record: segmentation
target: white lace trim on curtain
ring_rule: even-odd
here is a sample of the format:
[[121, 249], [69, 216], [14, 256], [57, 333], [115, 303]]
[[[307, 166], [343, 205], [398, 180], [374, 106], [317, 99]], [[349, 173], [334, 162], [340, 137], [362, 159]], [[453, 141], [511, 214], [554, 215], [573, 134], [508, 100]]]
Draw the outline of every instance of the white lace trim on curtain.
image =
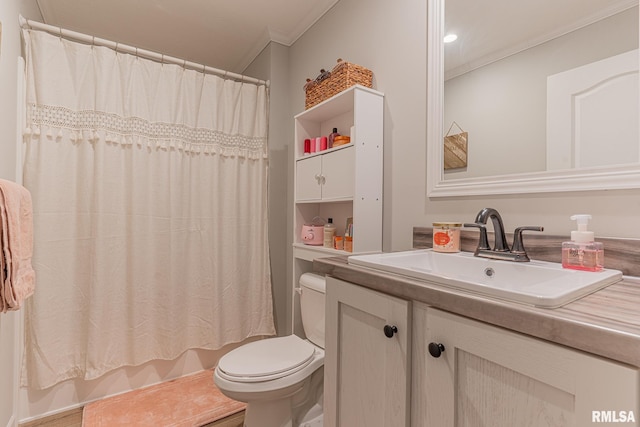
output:
[[118, 115], [96, 111], [73, 111], [65, 107], [31, 104], [27, 105], [27, 122], [31, 125], [24, 130], [24, 136], [38, 136], [43, 133], [52, 140], [62, 138], [65, 130], [70, 132], [69, 139], [75, 142], [86, 141], [91, 142], [103, 141], [109, 143], [167, 150], [174, 149], [190, 153], [215, 154], [230, 157], [236, 156], [252, 159], [267, 158], [266, 137], [252, 137], [236, 134], [231, 135], [220, 131], [177, 124], [152, 122], [138, 117], [123, 117]]

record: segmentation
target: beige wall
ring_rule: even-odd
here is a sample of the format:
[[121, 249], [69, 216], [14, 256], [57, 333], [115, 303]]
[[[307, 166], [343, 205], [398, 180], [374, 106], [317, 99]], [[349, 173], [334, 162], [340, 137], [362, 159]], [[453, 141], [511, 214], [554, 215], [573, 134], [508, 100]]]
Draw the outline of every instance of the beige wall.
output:
[[568, 217], [575, 213], [591, 213], [594, 217], [591, 228], [600, 236], [640, 238], [640, 190], [585, 192], [543, 195], [516, 195], [500, 197], [469, 197], [453, 199], [428, 199], [425, 195], [426, 150], [425, 145], [426, 64], [425, 53], [426, 23], [426, 8], [424, 0], [399, 0], [392, 2], [376, 0], [342, 0], [292, 46], [290, 54], [290, 94], [293, 113], [304, 110], [304, 95], [301, 88], [306, 78], [316, 76], [320, 68], [331, 67], [337, 57], [366, 66], [374, 71], [374, 87], [385, 94], [384, 249], [388, 251], [411, 249], [412, 226], [427, 226], [438, 220], [471, 221], [482, 207], [492, 206], [502, 213], [508, 231], [520, 225], [544, 225], [545, 233], [567, 235], [573, 227]]
[[[16, 166], [17, 140], [19, 128], [17, 116], [17, 63], [21, 50], [21, 43], [18, 19], [20, 13], [29, 18], [41, 19], [34, 0], [25, 1], [13, 0], [1, 0], [0, 5], [0, 22], [2, 26], [2, 31], [0, 43], [0, 178], [14, 181], [18, 179]], [[18, 398], [17, 383], [19, 371], [20, 343], [19, 333], [22, 321], [22, 312], [0, 314], [0, 397], [0, 426], [17, 426], [18, 418]]]
[[[17, 28], [18, 2], [9, 0], [0, 2], [0, 21], [2, 25], [2, 32], [0, 46], [0, 179], [16, 180], [16, 134], [17, 130], [16, 119], [16, 93], [17, 59], [19, 52], [19, 40], [16, 36]], [[15, 383], [17, 372], [17, 354], [15, 350], [19, 342], [16, 332], [20, 321], [19, 313], [0, 314], [0, 379], [0, 396], [4, 396], [0, 401], [0, 426], [8, 426], [16, 424], [15, 407], [17, 396], [15, 392]]]
[[384, 122], [384, 229], [383, 238], [385, 251], [411, 248], [411, 226], [425, 224], [426, 102], [426, 2], [422, 0], [397, 0], [392, 2], [377, 0], [341, 0], [291, 47], [290, 58], [290, 96], [294, 114], [304, 110], [304, 94], [302, 87], [306, 78], [314, 78], [321, 68], [331, 68], [338, 58], [365, 66], [374, 72], [374, 88], [385, 93]]
[[269, 189], [268, 193], [269, 203], [269, 240], [275, 319], [278, 335], [286, 335], [291, 333], [290, 317], [292, 268], [291, 264], [292, 250], [291, 245], [293, 232], [290, 223], [292, 217], [291, 198], [293, 185], [292, 168], [293, 157], [289, 137], [293, 129], [293, 121], [290, 113], [288, 92], [289, 70], [289, 48], [272, 41], [244, 71], [246, 75], [270, 81], [269, 153]]

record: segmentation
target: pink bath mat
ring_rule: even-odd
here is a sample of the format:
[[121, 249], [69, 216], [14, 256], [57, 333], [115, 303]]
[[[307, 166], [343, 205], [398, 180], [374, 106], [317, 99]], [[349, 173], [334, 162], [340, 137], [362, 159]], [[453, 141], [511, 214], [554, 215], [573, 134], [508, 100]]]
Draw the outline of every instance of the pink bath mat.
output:
[[119, 426], [146, 427], [196, 427], [222, 419], [245, 409], [247, 404], [226, 398], [213, 383], [213, 370], [206, 370], [199, 373], [119, 395], [103, 399], [86, 405], [83, 411], [83, 427], [112, 427]]

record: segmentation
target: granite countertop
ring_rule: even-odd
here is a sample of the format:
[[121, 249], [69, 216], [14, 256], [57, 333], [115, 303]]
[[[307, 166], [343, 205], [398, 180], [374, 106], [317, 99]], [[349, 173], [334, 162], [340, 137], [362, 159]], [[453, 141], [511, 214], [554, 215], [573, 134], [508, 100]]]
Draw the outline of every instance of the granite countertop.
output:
[[314, 271], [375, 290], [409, 300], [419, 301], [437, 308], [511, 330], [631, 365], [640, 368], [640, 278], [626, 276], [619, 282], [560, 308], [546, 309], [494, 299], [402, 276], [348, 264], [346, 256], [314, 259]]

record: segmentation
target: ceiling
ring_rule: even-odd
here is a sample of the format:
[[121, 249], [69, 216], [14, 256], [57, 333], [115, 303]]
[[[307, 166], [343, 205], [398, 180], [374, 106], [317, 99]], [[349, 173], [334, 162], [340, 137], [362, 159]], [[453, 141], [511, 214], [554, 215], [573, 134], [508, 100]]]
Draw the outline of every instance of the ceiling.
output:
[[[289, 47], [339, 0], [36, 0], [45, 23], [97, 37], [229, 71], [241, 73], [271, 40]], [[444, 50], [448, 78], [548, 40], [638, 4], [638, 0], [539, 0], [532, 2], [505, 0], [491, 0], [490, 7], [484, 2], [464, 0], [446, 0], [446, 17], [445, 28], [459, 34], [459, 40]]]
[[45, 23], [74, 31], [224, 70], [241, 73], [271, 40], [289, 47], [339, 0], [36, 0]]

